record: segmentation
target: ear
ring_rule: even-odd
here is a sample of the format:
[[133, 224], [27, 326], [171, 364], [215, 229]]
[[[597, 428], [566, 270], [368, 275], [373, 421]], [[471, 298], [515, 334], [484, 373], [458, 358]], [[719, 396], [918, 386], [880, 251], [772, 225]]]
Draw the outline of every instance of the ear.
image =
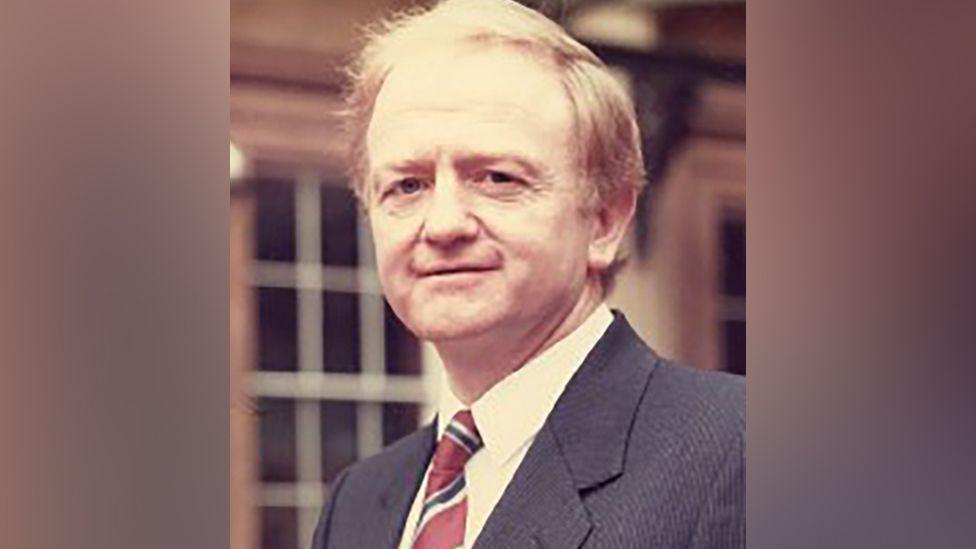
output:
[[613, 263], [626, 231], [628, 225], [634, 214], [636, 201], [636, 192], [632, 189], [626, 189], [616, 193], [603, 204], [599, 205], [594, 217], [593, 233], [590, 243], [588, 253], [589, 269], [598, 272], [603, 272]]

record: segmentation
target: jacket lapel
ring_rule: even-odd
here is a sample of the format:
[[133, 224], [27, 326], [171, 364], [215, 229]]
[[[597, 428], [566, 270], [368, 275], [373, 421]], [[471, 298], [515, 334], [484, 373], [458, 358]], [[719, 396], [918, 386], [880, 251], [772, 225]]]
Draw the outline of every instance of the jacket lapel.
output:
[[508, 487], [486, 523], [475, 545], [475, 549], [518, 549], [526, 547], [545, 549], [576, 549], [584, 543], [593, 527], [582, 494], [614, 480], [624, 469], [627, 444], [635, 413], [653, 369], [646, 364], [656, 364], [657, 358], [632, 330], [622, 314], [615, 312], [615, 319], [569, 383], [541, 429]]
[[385, 471], [387, 477], [382, 480], [386, 486], [379, 494], [379, 506], [380, 514], [376, 524], [383, 526], [375, 528], [370, 534], [375, 538], [367, 547], [386, 547], [394, 549], [399, 545], [407, 517], [415, 495], [421, 483], [435, 444], [435, 421], [423, 429], [423, 433], [411, 447], [406, 448], [398, 466]]
[[556, 439], [551, 430], [543, 427], [502, 497], [483, 528], [475, 544], [475, 549], [521, 549], [527, 547], [577, 549], [591, 530], [591, 525], [569, 472], [563, 460], [559, 458], [560, 453]]

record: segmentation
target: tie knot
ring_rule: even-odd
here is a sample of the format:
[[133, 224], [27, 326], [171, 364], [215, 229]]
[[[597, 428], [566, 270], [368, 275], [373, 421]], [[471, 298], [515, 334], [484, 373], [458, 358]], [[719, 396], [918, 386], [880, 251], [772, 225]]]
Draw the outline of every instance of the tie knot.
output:
[[435, 450], [432, 464], [434, 469], [449, 470], [462, 470], [467, 462], [483, 445], [470, 410], [463, 410], [456, 413], [446, 428]]

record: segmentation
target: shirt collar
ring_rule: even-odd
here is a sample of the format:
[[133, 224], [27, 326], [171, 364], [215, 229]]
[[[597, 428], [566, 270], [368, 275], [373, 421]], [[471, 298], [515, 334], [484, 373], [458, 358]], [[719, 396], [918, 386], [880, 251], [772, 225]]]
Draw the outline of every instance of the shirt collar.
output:
[[[582, 324], [565, 337], [490, 388], [479, 400], [472, 404], [471, 410], [489, 458], [497, 466], [503, 465], [534, 437], [542, 426], [568, 382], [612, 322], [613, 316], [606, 304], [600, 304]], [[442, 433], [455, 413], [465, 408], [464, 404], [453, 394], [445, 373], [442, 377], [438, 410], [438, 438]]]

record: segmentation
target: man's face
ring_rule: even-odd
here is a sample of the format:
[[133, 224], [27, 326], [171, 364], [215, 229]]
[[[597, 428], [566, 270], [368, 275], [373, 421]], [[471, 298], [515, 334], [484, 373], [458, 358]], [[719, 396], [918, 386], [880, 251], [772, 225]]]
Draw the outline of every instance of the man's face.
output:
[[495, 48], [479, 51], [467, 48], [415, 56], [391, 71], [377, 99], [366, 140], [370, 163], [367, 198], [381, 284], [392, 307], [413, 333], [436, 342], [483, 335], [517, 336], [544, 325], [547, 319], [563, 317], [579, 301], [587, 277], [595, 221], [583, 213], [583, 186], [576, 163], [573, 110], [552, 69], [511, 49]]

